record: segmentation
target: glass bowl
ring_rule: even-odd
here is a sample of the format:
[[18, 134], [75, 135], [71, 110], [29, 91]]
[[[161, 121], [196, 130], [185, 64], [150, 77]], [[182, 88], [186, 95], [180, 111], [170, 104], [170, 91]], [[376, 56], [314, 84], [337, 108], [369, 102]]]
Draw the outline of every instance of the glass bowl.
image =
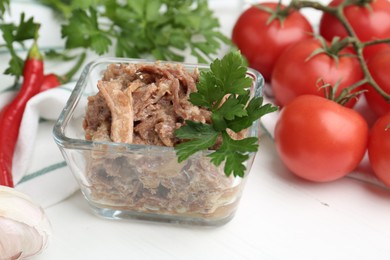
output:
[[[223, 165], [217, 167], [211, 164], [208, 154], [212, 151], [198, 152], [185, 161], [178, 164], [175, 151], [171, 147], [148, 145], [140, 145], [103, 141], [99, 142], [86, 140], [83, 125], [89, 96], [94, 95], [98, 92], [97, 83], [110, 64], [153, 63], [147, 60], [115, 58], [100, 58], [85, 67], [66, 105], [60, 115], [53, 129], [54, 138], [90, 207], [99, 216], [112, 219], [137, 219], [194, 225], [215, 226], [223, 225], [232, 219], [236, 211], [247, 178], [255, 157], [255, 153], [250, 154], [250, 158], [246, 163], [246, 172], [244, 178], [231, 176], [227, 177], [223, 171]], [[251, 89], [252, 97], [261, 95], [264, 82], [262, 76], [256, 71], [248, 69], [247, 74], [254, 79]], [[259, 119], [247, 131], [248, 136], [258, 137]], [[181, 63], [188, 70], [193, 71], [196, 67], [200, 70], [209, 67], [202, 65]]]

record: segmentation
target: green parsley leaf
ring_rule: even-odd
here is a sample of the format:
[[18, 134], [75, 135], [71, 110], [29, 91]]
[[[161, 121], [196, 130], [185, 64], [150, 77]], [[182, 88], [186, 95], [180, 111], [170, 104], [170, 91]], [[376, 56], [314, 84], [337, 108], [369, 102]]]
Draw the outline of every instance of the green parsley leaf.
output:
[[65, 3], [64, 1], [60, 0], [39, 0], [41, 3], [50, 7], [61, 14], [61, 15], [65, 17], [69, 17], [72, 11], [72, 8], [69, 3]]
[[214, 145], [217, 139], [219, 133], [215, 131], [213, 127], [209, 125], [190, 121], [186, 121], [186, 125], [177, 130], [175, 133], [178, 138], [185, 139], [191, 139], [191, 141], [185, 142], [180, 144], [176, 146], [178, 158], [179, 162], [183, 161], [193, 154], [199, 151], [208, 149]]
[[[70, 4], [61, 5], [59, 0], [41, 0], [64, 13], [68, 12], [69, 8], [73, 8], [69, 21], [62, 26], [62, 36], [65, 40], [66, 48], [72, 49], [77, 48], [91, 49], [100, 55], [107, 52], [113, 43], [115, 43], [115, 55], [121, 57], [139, 58], [152, 54], [156, 59], [165, 60], [183, 61], [185, 57], [184, 51], [189, 48], [200, 63], [212, 61], [212, 55], [217, 53], [223, 43], [231, 45], [231, 41], [218, 30], [220, 26], [218, 20], [208, 6], [208, 0], [157, 0], [139, 1], [129, 0], [125, 1], [105, 0], [88, 0], [86, 6], [79, 6], [77, 10], [76, 0], [69, 0]], [[93, 6], [91, 2], [97, 2]], [[85, 7], [89, 8], [87, 13]]]
[[220, 107], [220, 103], [226, 95], [235, 94], [242, 95], [236, 98], [242, 99], [244, 97], [249, 98], [249, 93], [248, 89], [252, 84], [252, 79], [246, 76], [247, 70], [245, 61], [239, 51], [233, 51], [226, 55], [221, 60], [216, 58], [210, 66], [210, 70], [206, 71], [201, 71], [199, 82], [197, 86], [198, 91], [190, 95], [190, 101], [196, 105], [206, 107], [213, 111]]
[[207, 108], [211, 111], [211, 125], [186, 121], [186, 125], [175, 131], [176, 137], [184, 141], [175, 147], [180, 162], [186, 159], [196, 152], [214, 147], [218, 138], [222, 140], [220, 147], [209, 155], [213, 164], [219, 166], [224, 162], [224, 171], [227, 176], [233, 175], [243, 177], [246, 170], [245, 163], [250, 157], [250, 153], [258, 151], [258, 137], [249, 137], [239, 140], [232, 139], [228, 133], [228, 129], [237, 133], [252, 126], [254, 122], [264, 115], [278, 109], [270, 104], [263, 105], [263, 97], [255, 97], [251, 98], [250, 88], [252, 85], [252, 80], [247, 74], [246, 62], [242, 57], [239, 51], [235, 50], [225, 55], [221, 60], [217, 59], [211, 63], [209, 70], [202, 70], [197, 85], [197, 92], [191, 94], [189, 100], [195, 105]]
[[7, 10], [9, 10], [10, 2], [10, 0], [1, 0], [0, 3], [0, 20], [3, 20], [4, 15]]
[[98, 54], [101, 55], [107, 52], [111, 43], [110, 39], [107, 32], [102, 30], [99, 28], [98, 17], [97, 11], [91, 7], [88, 12], [85, 10], [79, 9], [75, 10], [69, 20], [69, 24], [63, 26], [61, 30], [62, 36], [64, 38], [66, 38], [65, 46], [69, 49], [80, 48], [78, 47], [90, 48]]
[[18, 56], [15, 52], [11, 52], [11, 56], [12, 56], [9, 62], [9, 66], [4, 72], [4, 74], [9, 75], [14, 75], [18, 78], [17, 79], [22, 76], [23, 72], [24, 62], [24, 60]]
[[16, 76], [15, 83], [22, 76], [23, 72], [24, 62], [24, 58], [20, 57], [15, 49], [15, 45], [17, 44], [24, 48], [24, 42], [28, 40], [33, 39], [37, 37], [40, 24], [35, 22], [34, 22], [33, 18], [25, 19], [25, 15], [26, 14], [22, 13], [19, 20], [19, 24], [15, 25], [14, 23], [4, 23], [0, 24], [0, 30], [2, 33], [3, 38], [5, 42], [5, 46], [8, 50], [11, 55], [11, 58], [9, 62], [9, 66], [4, 72], [4, 74], [12, 75]]
[[110, 45], [111, 45], [111, 41], [108, 37], [103, 34], [105, 33], [96, 33], [98, 34], [91, 35], [90, 39], [91, 43], [90, 45], [91, 49], [95, 51], [98, 54], [103, 54], [107, 52]]
[[240, 140], [234, 140], [225, 132], [222, 134], [223, 142], [220, 148], [216, 151], [210, 154], [211, 162], [218, 166], [225, 161], [224, 171], [227, 176], [232, 174], [235, 176], [243, 177], [245, 173], [246, 168], [244, 165], [245, 161], [249, 159], [248, 152], [256, 152], [258, 147], [258, 139], [255, 137], [250, 137]]
[[222, 88], [223, 88], [225, 93], [243, 95], [247, 94], [246, 89], [252, 85], [252, 79], [246, 76], [247, 70], [248, 69], [244, 66], [245, 62], [241, 54], [237, 51], [235, 52], [231, 52], [227, 55], [221, 60], [217, 59], [210, 65], [210, 69], [215, 76], [217, 80], [217, 85]]
[[240, 99], [239, 101], [236, 96], [231, 95], [219, 108], [212, 113], [212, 117], [213, 123], [214, 128], [221, 131], [226, 129], [228, 125], [227, 124], [227, 120], [233, 120], [237, 117], [240, 117], [247, 116], [247, 112], [245, 109], [245, 104], [240, 103]]
[[195, 105], [205, 107], [211, 110], [214, 106], [215, 100], [221, 100], [225, 96], [225, 92], [220, 88], [216, 84], [216, 79], [214, 75], [211, 71], [201, 71], [199, 81], [197, 85], [197, 92], [190, 93], [190, 102]]
[[13, 40], [20, 43], [26, 40], [33, 39], [37, 37], [38, 31], [40, 27], [40, 24], [34, 22], [33, 17], [29, 18], [26, 22], [24, 13], [23, 12], [20, 18], [19, 25], [15, 29], [14, 35], [14, 39]]
[[63, 18], [69, 18], [72, 14], [73, 10], [80, 9], [88, 9], [88, 8], [97, 6], [103, 3], [104, 3], [105, 0], [85, 0], [81, 1], [71, 0], [37, 0], [41, 3], [50, 7], [59, 13], [62, 17]]
[[233, 120], [229, 120], [227, 123], [228, 127], [229, 128], [235, 132], [238, 132], [251, 126], [254, 121], [269, 113], [271, 113], [277, 110], [277, 107], [276, 107], [271, 104], [267, 104], [263, 105], [263, 98], [261, 97], [256, 97], [258, 98], [253, 98], [249, 103], [246, 108], [247, 115], [237, 118]]

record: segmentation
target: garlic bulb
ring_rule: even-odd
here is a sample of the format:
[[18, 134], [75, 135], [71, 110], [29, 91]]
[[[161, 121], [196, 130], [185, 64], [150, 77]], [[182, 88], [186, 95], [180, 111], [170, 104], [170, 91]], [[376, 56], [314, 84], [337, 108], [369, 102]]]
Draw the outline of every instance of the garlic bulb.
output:
[[0, 186], [0, 260], [5, 260], [22, 259], [27, 258], [42, 252], [46, 248], [51, 232], [51, 226], [49, 221], [45, 214], [44, 210], [38, 205], [33, 202], [28, 196], [12, 188]]

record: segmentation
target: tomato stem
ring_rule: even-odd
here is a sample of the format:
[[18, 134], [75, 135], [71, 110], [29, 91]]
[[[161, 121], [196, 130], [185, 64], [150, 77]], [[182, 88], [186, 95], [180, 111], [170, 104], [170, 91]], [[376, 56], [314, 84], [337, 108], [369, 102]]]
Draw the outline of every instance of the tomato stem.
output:
[[363, 48], [367, 46], [369, 46], [377, 44], [385, 43], [390, 44], [390, 38], [385, 38], [387, 39], [380, 39], [364, 42], [361, 43]]
[[269, 24], [276, 19], [278, 19], [282, 27], [284, 22], [284, 21], [288, 16], [290, 13], [292, 8], [288, 7], [290, 6], [285, 7], [282, 5], [281, 0], [279, 0], [277, 5], [275, 9], [270, 8], [261, 4], [259, 4], [253, 5], [257, 8], [261, 10], [270, 14], [270, 16], [268, 20], [267, 19], [267, 24]]
[[367, 91], [365, 89], [354, 92], [351, 91], [357, 88], [366, 83], [367, 83], [367, 79], [362, 79], [364, 80], [359, 81], [348, 87], [342, 90], [338, 97], [335, 98], [334, 101], [342, 105], [344, 105], [349, 102], [352, 98], [357, 98], [361, 94]]
[[347, 19], [344, 14], [344, 8], [350, 5], [366, 5], [372, 2], [372, 0], [345, 0], [341, 2], [338, 6], [330, 6], [322, 4], [316, 1], [298, 0], [292, 0], [288, 8], [302, 9], [303, 8], [312, 8], [324, 12], [331, 14], [337, 18], [341, 23], [349, 35], [348, 40], [351, 44], [356, 52], [356, 56], [360, 64], [366, 82], [370, 84], [373, 88], [389, 102], [390, 102], [390, 94], [387, 94], [377, 83], [373, 78], [369, 70], [366, 62], [363, 55], [363, 49], [367, 46], [376, 44], [381, 43], [390, 43], [390, 38], [386, 39], [375, 40], [367, 42], [361, 42], [358, 37], [356, 33]]
[[339, 37], [334, 37], [331, 43], [329, 44], [323, 37], [319, 36], [317, 36], [317, 38], [320, 42], [321, 44], [321, 48], [316, 49], [311, 55], [307, 57], [306, 61], [310, 60], [310, 59], [319, 54], [325, 53], [326, 54], [334, 59], [337, 65], [339, 62], [339, 57], [343, 56], [344, 55], [339, 53], [350, 44], [348, 38], [346, 38], [342, 40], [341, 41]]

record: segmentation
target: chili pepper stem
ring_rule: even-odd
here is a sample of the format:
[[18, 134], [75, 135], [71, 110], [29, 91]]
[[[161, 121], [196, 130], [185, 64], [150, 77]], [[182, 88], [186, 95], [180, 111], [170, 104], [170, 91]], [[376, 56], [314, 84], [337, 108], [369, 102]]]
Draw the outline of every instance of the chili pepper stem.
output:
[[43, 57], [40, 51], [39, 50], [38, 45], [36, 40], [35, 39], [28, 53], [27, 59], [43, 60]]

